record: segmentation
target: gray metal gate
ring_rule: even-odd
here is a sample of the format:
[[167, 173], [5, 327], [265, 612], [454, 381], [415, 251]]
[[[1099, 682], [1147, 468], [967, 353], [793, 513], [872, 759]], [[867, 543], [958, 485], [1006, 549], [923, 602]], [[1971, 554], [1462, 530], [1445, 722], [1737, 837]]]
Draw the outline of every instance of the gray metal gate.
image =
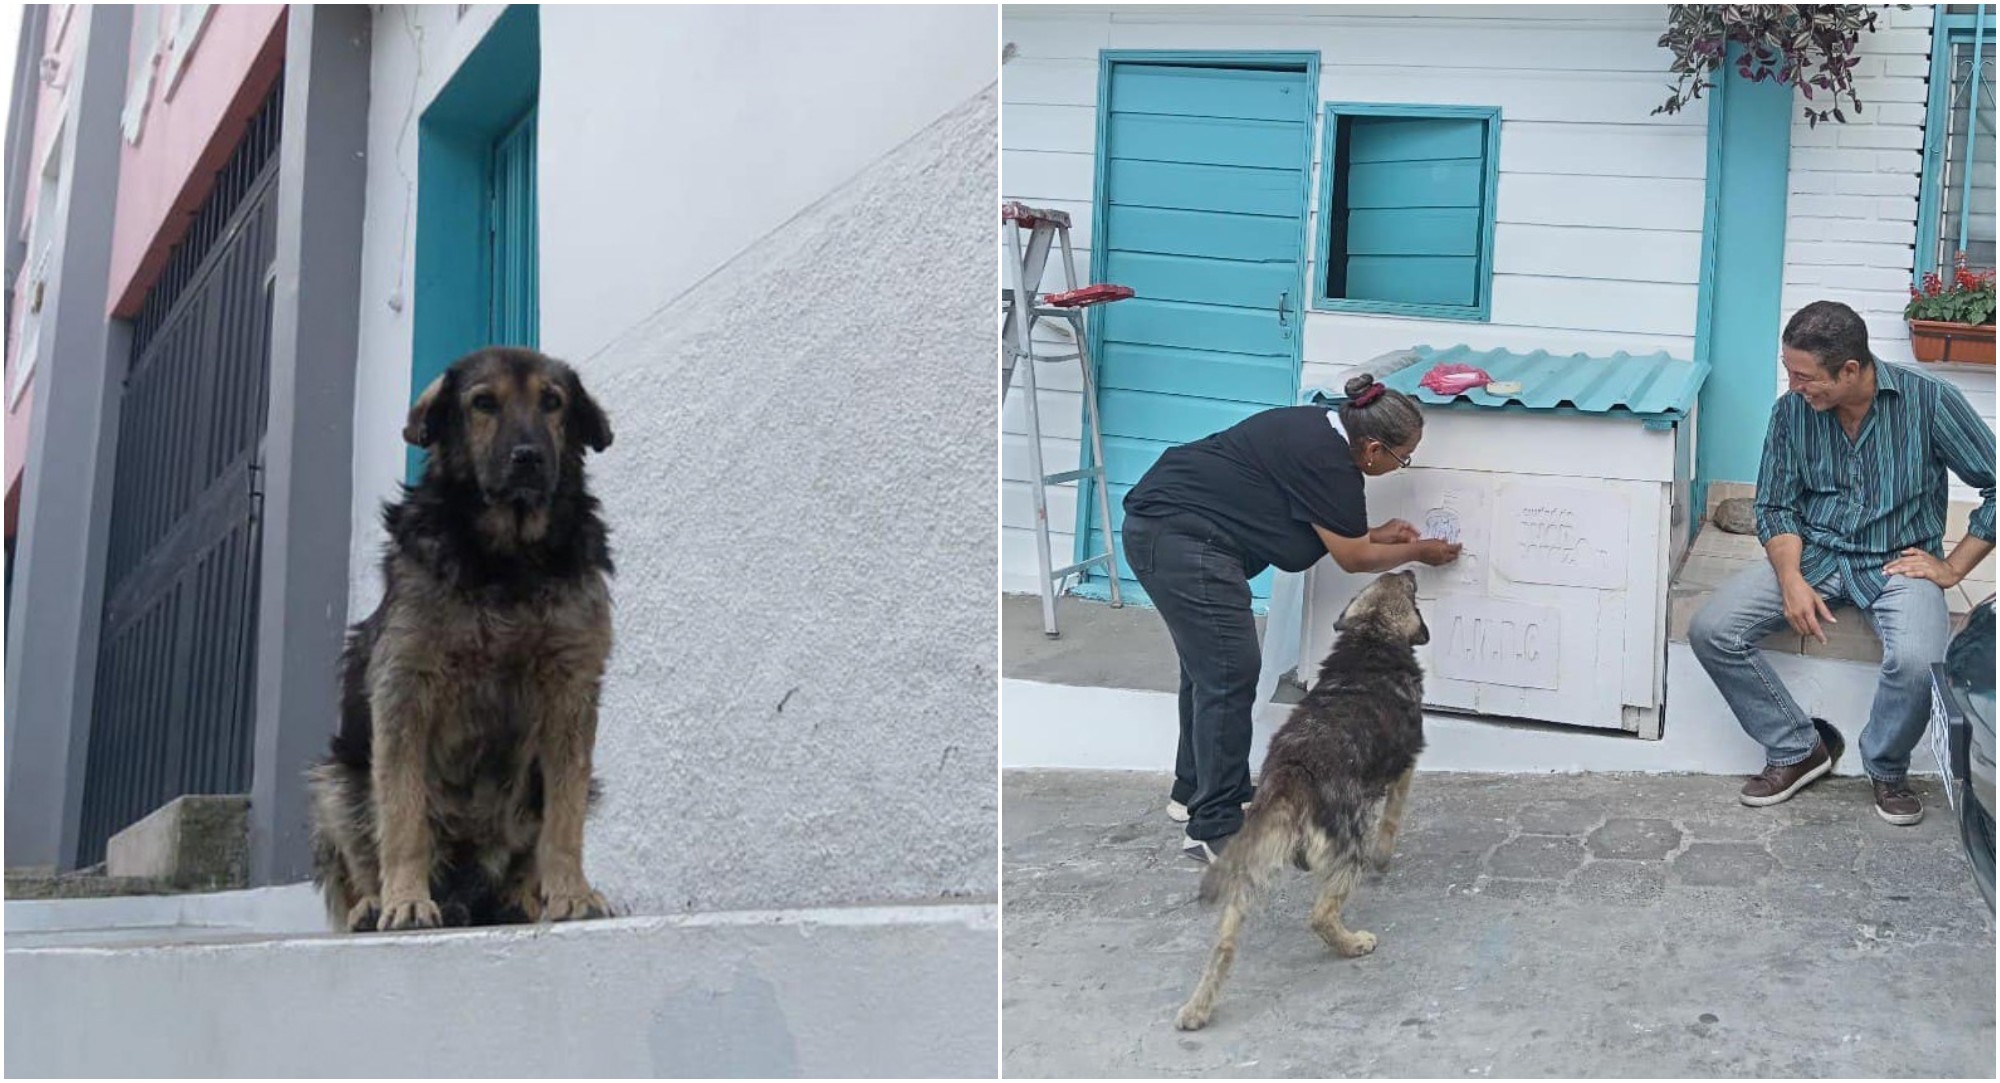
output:
[[274, 88], [224, 168], [138, 315], [123, 390], [105, 581], [106, 591], [77, 855], [79, 866], [101, 861], [109, 837], [178, 795], [249, 793], [251, 780], [256, 619], [259, 575], [259, 475], [266, 421], [281, 99]]

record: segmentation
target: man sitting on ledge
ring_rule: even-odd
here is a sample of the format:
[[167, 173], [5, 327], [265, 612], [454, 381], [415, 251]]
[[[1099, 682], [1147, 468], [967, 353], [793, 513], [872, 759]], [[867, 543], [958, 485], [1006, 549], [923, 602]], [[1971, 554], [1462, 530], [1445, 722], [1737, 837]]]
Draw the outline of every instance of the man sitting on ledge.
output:
[[[1944, 659], [1950, 621], [1943, 590], [1956, 584], [1995, 548], [1995, 437], [1955, 386], [1915, 369], [1873, 361], [1865, 323], [1851, 308], [1821, 300], [1799, 309], [1784, 329], [1781, 352], [1790, 387], [1772, 409], [1757, 486], [1754, 518], [1769, 560], [1721, 584], [1690, 624], [1690, 646], [1745, 730], [1766, 749], [1766, 767], [1743, 786], [1740, 801], [1753, 808], [1778, 804], [1832, 770], [1845, 746], [1838, 729], [1800, 709], [1757, 646], [1782, 625], [1822, 643], [1835, 606], [1852, 605], [1870, 623], [1882, 645], [1881, 677], [1859, 745], [1879, 816], [1893, 825], [1916, 824], [1924, 810], [1905, 782], [1912, 752], [1929, 718], [1929, 666]], [[1964, 537], [1948, 557], [1940, 557], [1948, 500], [1947, 469], [1982, 496]]]

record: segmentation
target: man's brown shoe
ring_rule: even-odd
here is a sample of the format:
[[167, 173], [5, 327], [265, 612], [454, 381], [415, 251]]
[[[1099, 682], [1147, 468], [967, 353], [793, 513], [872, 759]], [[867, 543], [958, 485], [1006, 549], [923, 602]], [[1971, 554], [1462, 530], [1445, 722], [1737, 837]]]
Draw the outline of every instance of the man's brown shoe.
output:
[[1889, 783], [1873, 781], [1874, 806], [1879, 816], [1889, 823], [1900, 826], [1907, 826], [1919, 823], [1923, 817], [1923, 808], [1921, 802], [1908, 787], [1905, 782]]
[[1750, 778], [1742, 788], [1739, 799], [1745, 806], [1764, 807], [1784, 802], [1805, 786], [1831, 771], [1834, 761], [1823, 741], [1817, 741], [1811, 755], [1798, 763], [1784, 766], [1767, 765], [1762, 772]]
[[1824, 719], [1815, 716], [1810, 719], [1821, 740], [1827, 748], [1835, 768], [1842, 757], [1845, 749], [1844, 737], [1831, 723]]

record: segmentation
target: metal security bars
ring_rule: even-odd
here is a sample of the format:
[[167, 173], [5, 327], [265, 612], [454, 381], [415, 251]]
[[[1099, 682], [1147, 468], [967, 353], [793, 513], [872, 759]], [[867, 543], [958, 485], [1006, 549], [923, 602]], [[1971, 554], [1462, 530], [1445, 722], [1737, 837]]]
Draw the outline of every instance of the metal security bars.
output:
[[123, 387], [106, 576], [106, 590], [77, 855], [80, 866], [101, 861], [107, 838], [176, 796], [199, 793], [248, 793], [251, 777], [253, 688], [259, 569], [258, 480], [267, 409], [279, 132], [282, 104], [275, 90], [251, 124], [140, 310]]
[[1952, 5], [1937, 13], [1925, 146], [1915, 274], [1920, 279], [1927, 271], [1948, 271], [1961, 251], [1971, 266], [1989, 268], [1995, 265], [1994, 173], [1995, 121], [1995, 13], [1990, 6]]

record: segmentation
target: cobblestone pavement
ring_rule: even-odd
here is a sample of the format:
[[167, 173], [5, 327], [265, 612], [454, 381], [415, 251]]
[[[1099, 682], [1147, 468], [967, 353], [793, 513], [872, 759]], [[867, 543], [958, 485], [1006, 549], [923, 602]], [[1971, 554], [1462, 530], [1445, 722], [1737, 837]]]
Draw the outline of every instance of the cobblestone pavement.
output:
[[1211, 1026], [1192, 1035], [1174, 1031], [1171, 1017], [1196, 980], [1216, 927], [1193, 897], [1201, 866], [1178, 854], [1179, 828], [1164, 817], [1167, 777], [1125, 772], [1012, 771], [1004, 779], [1003, 1070], [1010, 1076], [1921, 1076], [1994, 1078], [1995, 960], [1992, 918], [1974, 887], [1934, 779], [1915, 782], [1930, 812], [1918, 827], [1894, 828], [1874, 815], [1863, 779], [1824, 780], [1783, 805], [1754, 811], [1735, 802], [1739, 779], [1708, 776], [1418, 774], [1392, 870], [1359, 891], [1348, 907], [1349, 927], [1376, 932], [1382, 946], [1356, 961], [1334, 957], [1304, 925], [1313, 895], [1309, 878], [1288, 871], [1268, 906], [1250, 922]]

